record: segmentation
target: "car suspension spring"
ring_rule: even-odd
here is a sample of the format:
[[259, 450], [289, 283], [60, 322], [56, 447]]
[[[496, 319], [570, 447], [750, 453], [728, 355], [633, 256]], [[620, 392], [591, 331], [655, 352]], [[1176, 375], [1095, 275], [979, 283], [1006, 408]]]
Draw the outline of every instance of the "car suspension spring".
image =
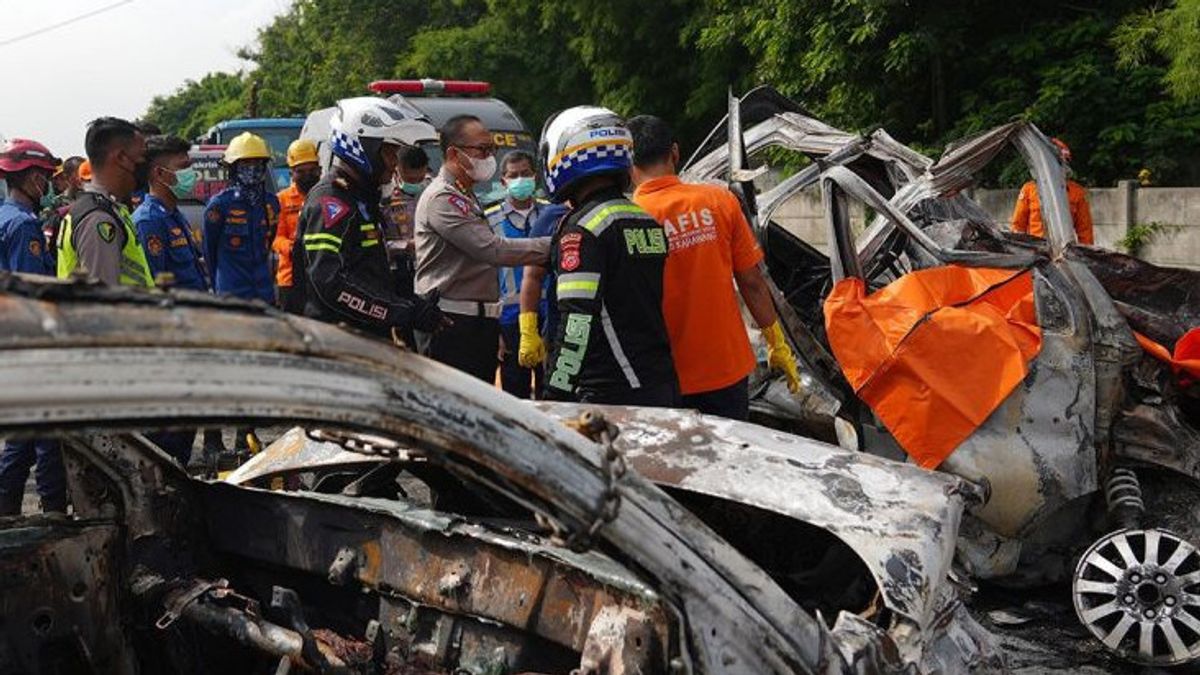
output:
[[1141, 517], [1145, 510], [1141, 486], [1136, 474], [1133, 470], [1126, 468], [1114, 468], [1106, 482], [1105, 491], [1109, 516], [1122, 528], [1135, 528], [1139, 526]]

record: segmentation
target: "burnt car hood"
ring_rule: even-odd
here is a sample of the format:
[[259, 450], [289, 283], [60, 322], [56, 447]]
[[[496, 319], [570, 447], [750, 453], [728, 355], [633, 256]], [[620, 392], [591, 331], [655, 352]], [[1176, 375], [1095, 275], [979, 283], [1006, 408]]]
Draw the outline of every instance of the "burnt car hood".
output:
[[[968, 481], [763, 427], [686, 410], [539, 402], [534, 405], [559, 420], [575, 420], [584, 409], [599, 410], [621, 430], [616, 444], [632, 468], [655, 483], [770, 511], [825, 529], [847, 544], [864, 562], [878, 585], [886, 606], [924, 630], [930, 630], [944, 601], [960, 518], [966, 505], [983, 499], [978, 487]], [[224, 479], [240, 485], [259, 484], [272, 476], [316, 468], [381, 462], [387, 459], [346, 451], [336, 444], [309, 439], [301, 429], [294, 429]]]

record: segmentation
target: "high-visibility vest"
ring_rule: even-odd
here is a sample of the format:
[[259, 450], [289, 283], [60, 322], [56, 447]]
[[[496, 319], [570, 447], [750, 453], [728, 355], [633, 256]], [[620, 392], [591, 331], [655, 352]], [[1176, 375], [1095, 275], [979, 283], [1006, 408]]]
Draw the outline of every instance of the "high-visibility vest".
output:
[[57, 276], [62, 279], [69, 278], [78, 266], [78, 256], [73, 240], [73, 225], [94, 211], [101, 210], [114, 215], [125, 231], [126, 239], [121, 252], [119, 279], [120, 285], [154, 287], [154, 281], [144, 252], [140, 244], [128, 209], [122, 204], [116, 203], [97, 193], [84, 192], [76, 200], [63, 218], [56, 244], [58, 249], [57, 264]]

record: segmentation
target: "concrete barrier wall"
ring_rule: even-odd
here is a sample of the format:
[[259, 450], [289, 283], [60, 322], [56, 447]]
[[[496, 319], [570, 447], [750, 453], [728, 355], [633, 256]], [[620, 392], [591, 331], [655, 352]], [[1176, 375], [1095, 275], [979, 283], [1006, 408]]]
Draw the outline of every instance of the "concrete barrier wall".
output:
[[[1125, 181], [1115, 188], [1094, 188], [1088, 190], [1097, 246], [1121, 251], [1119, 244], [1131, 226], [1158, 223], [1165, 226], [1143, 246], [1139, 256], [1157, 265], [1200, 269], [1200, 188], [1141, 188], [1131, 181]], [[775, 213], [775, 220], [791, 232], [823, 251], [827, 251], [828, 236], [819, 189], [810, 189], [783, 204]], [[975, 190], [973, 196], [997, 223], [1007, 227], [1010, 221], [1018, 190]], [[864, 209], [856, 205], [852, 212], [857, 231], [861, 231], [865, 218]]]

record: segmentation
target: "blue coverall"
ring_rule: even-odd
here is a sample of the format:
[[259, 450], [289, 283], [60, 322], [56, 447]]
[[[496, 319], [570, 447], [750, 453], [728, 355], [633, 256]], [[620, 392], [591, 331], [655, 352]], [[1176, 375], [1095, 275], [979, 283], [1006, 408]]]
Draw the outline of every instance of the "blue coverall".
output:
[[142, 203], [133, 213], [132, 217], [152, 274], [156, 276], [165, 272], [173, 274], [175, 287], [201, 291], [211, 291], [211, 283], [199, 245], [193, 240], [192, 231], [185, 217], [177, 208], [170, 208], [153, 194], [147, 194]]
[[213, 287], [217, 294], [226, 294], [247, 299], [259, 299], [269, 304], [274, 304], [274, 289], [270, 255], [271, 241], [280, 211], [278, 199], [274, 194], [264, 193], [260, 205], [254, 206], [238, 186], [230, 186], [210, 198], [205, 211], [204, 240], [207, 263], [213, 275]]

